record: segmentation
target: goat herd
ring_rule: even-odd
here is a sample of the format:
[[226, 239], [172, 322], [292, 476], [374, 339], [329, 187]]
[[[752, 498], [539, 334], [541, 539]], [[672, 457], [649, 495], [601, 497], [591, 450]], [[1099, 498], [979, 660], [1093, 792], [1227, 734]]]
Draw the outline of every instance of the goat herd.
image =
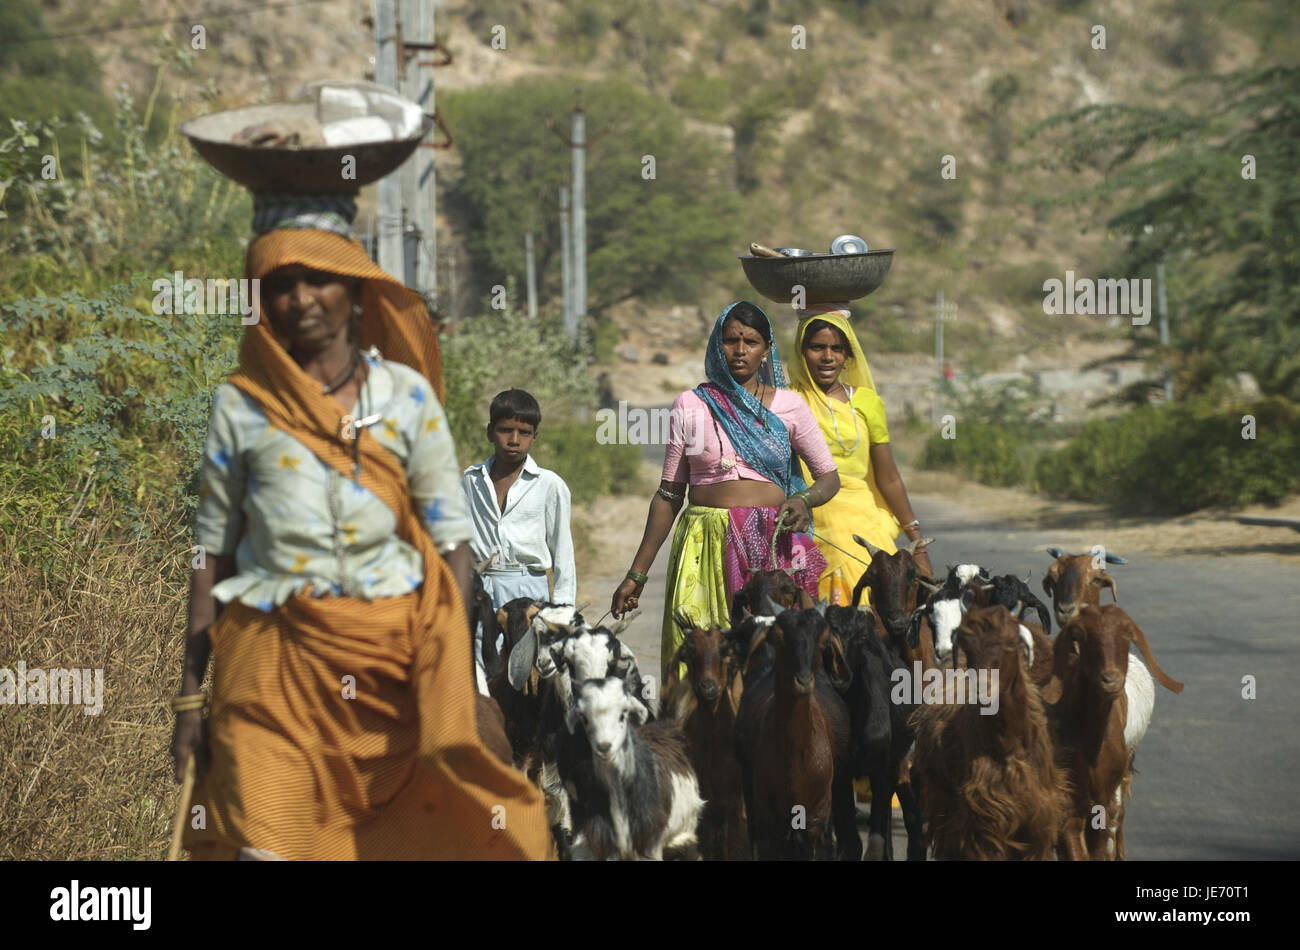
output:
[[[480, 697], [480, 727], [488, 744], [541, 785], [560, 859], [861, 859], [855, 780], [869, 779], [871, 800], [867, 858], [892, 860], [891, 805], [896, 794], [907, 832], [907, 858], [1124, 860], [1124, 800], [1131, 787], [1135, 751], [1151, 720], [1156, 681], [1177, 693], [1184, 687], [1162, 672], [1140, 627], [1117, 605], [1099, 606], [1102, 587], [1117, 588], [1097, 557], [1048, 550], [1055, 559], [1041, 583], [1053, 600], [1052, 612], [1015, 575], [994, 576], [976, 564], [957, 565], [941, 581], [921, 575], [909, 546], [891, 555], [857, 538], [872, 556], [850, 606], [812, 605], [783, 571], [756, 574], [733, 599], [731, 629], [703, 628], [682, 614], [675, 619], [684, 636], [660, 693], [618, 636], [627, 624], [590, 627], [575, 609], [519, 599], [494, 612], [480, 591], [470, 620], [481, 623], [490, 697]], [[1061, 630], [1050, 640], [1053, 614]], [[1130, 659], [1131, 644], [1146, 662]]]

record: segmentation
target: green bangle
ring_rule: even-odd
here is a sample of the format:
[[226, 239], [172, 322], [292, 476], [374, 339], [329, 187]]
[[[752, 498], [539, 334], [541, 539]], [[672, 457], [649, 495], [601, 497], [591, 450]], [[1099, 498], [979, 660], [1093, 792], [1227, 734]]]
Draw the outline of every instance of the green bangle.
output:
[[634, 570], [629, 570], [626, 575], [626, 579], [632, 579], [637, 583], [643, 585], [647, 583], [648, 579], [648, 575], [637, 572]]
[[798, 497], [803, 499], [807, 505], [810, 511], [814, 506], [810, 493], [806, 490], [801, 490], [795, 493], [794, 497]]

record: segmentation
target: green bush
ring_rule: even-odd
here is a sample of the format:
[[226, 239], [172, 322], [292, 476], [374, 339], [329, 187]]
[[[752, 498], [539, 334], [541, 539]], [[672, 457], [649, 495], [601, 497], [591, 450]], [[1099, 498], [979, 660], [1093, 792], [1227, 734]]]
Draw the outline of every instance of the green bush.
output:
[[958, 424], [956, 438], [946, 439], [941, 432], [934, 433], [926, 441], [918, 463], [922, 468], [953, 470], [968, 478], [994, 486], [1010, 486], [1022, 483], [1027, 464], [1023, 433], [992, 423], [966, 421]]
[[574, 505], [587, 504], [608, 493], [636, 493], [642, 489], [639, 473], [641, 450], [636, 445], [600, 444], [596, 441], [597, 426], [595, 422], [571, 422], [551, 427], [544, 420], [534, 455], [539, 465], [556, 471], [568, 484]]
[[[1063, 448], [1040, 457], [1034, 469], [1035, 486], [1053, 496], [1112, 503], [1125, 508], [1173, 515], [1211, 506], [1239, 507], [1256, 502], [1275, 502], [1300, 489], [1300, 408], [1276, 396], [1240, 408], [1224, 409], [1204, 400], [1172, 407], [1141, 406], [1121, 418], [1089, 422], [1081, 434]], [[1256, 438], [1242, 439], [1243, 415], [1255, 416]]]

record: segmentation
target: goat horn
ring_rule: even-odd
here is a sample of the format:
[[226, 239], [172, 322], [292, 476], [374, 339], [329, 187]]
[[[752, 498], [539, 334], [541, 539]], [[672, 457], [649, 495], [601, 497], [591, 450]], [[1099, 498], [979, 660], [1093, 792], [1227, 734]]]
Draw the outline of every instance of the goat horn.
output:
[[1105, 556], [1106, 562], [1112, 564], [1126, 564], [1127, 560], [1124, 558], [1113, 554], [1108, 551]]
[[852, 537], [855, 542], [867, 549], [873, 559], [878, 555], [882, 555], [887, 553], [881, 548], [872, 544], [857, 534], [853, 534]]
[[639, 615], [641, 609], [637, 608], [625, 613], [615, 624], [610, 631], [613, 636], [617, 638], [623, 631], [625, 631], [635, 617]]
[[1045, 550], [1054, 559], [1064, 556], [1066, 552], [1060, 548], [1054, 547], [1050, 547]]
[[773, 600], [769, 595], [765, 594], [763, 598], [764, 602], [764, 608], [770, 616], [775, 616], [783, 612], [784, 608]]
[[859, 604], [857, 609], [866, 615], [873, 618], [877, 617], [877, 614], [869, 604]]
[[493, 561], [493, 557], [489, 555], [489, 557], [476, 564], [474, 568], [477, 573], [482, 574]]
[[934, 542], [935, 539], [931, 537], [930, 538], [922, 537], [910, 542], [902, 548], [910, 554], [914, 554], [917, 547], [924, 547]]
[[917, 583], [921, 586], [932, 592], [942, 589], [943, 583], [932, 578], [919, 577]]

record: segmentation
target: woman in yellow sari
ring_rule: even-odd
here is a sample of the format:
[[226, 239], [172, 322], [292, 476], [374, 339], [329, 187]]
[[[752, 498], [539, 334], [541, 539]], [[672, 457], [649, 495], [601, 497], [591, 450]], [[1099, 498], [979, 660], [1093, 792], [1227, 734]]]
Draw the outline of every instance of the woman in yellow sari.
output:
[[[845, 605], [852, 602], [852, 591], [870, 559], [865, 549], [853, 541], [854, 533], [890, 554], [896, 552], [895, 540], [901, 528], [913, 542], [923, 536], [890, 448], [883, 402], [876, 391], [867, 360], [847, 318], [847, 310], [827, 308], [804, 313], [796, 334], [796, 350], [800, 357], [791, 361], [789, 386], [804, 398], [818, 423], [840, 474], [840, 491], [819, 509], [815, 538], [828, 564], [820, 579], [820, 595], [834, 604]], [[923, 545], [913, 552], [918, 565], [925, 574], [934, 576]]]
[[[197, 539], [203, 550], [191, 582], [189, 627], [173, 744], [178, 780], [193, 755], [199, 778], [185, 812], [185, 844], [195, 858], [378, 859], [544, 858], [550, 847], [541, 795], [521, 774], [490, 755], [480, 738], [463, 592], [469, 576], [469, 524], [459, 486], [459, 469], [441, 405], [443, 387], [436, 335], [421, 299], [371, 262], [348, 228], [355, 206], [297, 200], [281, 205], [258, 195], [254, 227], [263, 233], [247, 249], [246, 277], [260, 280], [260, 320], [245, 327], [237, 371], [216, 392], [202, 464]], [[215, 666], [207, 721], [200, 687], [210, 654]]]

